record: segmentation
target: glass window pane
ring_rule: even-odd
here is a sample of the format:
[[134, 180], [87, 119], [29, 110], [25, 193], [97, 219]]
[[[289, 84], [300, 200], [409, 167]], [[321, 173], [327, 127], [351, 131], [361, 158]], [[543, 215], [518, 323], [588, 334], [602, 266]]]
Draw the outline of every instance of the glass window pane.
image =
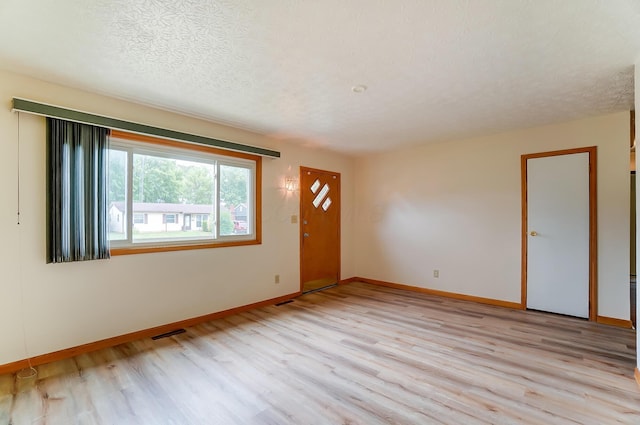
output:
[[319, 180], [317, 179], [316, 179], [310, 188], [312, 192], [313, 193], [315, 194], [320, 186], [321, 184]]
[[214, 210], [215, 190], [214, 165], [210, 163], [168, 158], [146, 154], [133, 154], [133, 175], [132, 182], [134, 222], [132, 236], [133, 242], [147, 242], [152, 240], [197, 239], [210, 239], [214, 237], [214, 228], [210, 225]]
[[249, 212], [251, 207], [248, 202], [251, 185], [251, 170], [247, 168], [228, 165], [220, 165], [220, 233], [222, 236], [247, 234], [251, 233], [250, 224], [251, 222]]
[[313, 205], [317, 208], [323, 200], [325, 196], [329, 191], [330, 189], [328, 185], [329, 184], [325, 184], [322, 189], [318, 194], [313, 201]]
[[330, 206], [332, 202], [332, 201], [330, 197], [327, 197], [325, 201], [322, 205], [322, 209], [325, 211], [327, 211]]
[[111, 241], [124, 240], [127, 238], [126, 232], [127, 228], [126, 221], [126, 194], [127, 152], [120, 150], [110, 149], [108, 158], [109, 170], [108, 176], [109, 194], [109, 238]]

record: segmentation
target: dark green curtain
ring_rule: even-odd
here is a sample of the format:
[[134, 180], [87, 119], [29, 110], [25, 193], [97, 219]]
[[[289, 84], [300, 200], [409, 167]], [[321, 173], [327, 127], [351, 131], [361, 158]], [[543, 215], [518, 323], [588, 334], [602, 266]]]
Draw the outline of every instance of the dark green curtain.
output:
[[48, 218], [47, 263], [56, 263], [109, 258], [108, 223], [108, 129], [47, 117], [47, 202]]

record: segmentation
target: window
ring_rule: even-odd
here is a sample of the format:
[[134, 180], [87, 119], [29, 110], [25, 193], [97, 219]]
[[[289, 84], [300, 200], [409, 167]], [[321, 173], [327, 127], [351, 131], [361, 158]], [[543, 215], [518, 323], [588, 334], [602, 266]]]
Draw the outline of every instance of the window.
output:
[[133, 217], [134, 223], [135, 224], [147, 224], [148, 222], [148, 218], [147, 214], [139, 213], [135, 213]]
[[178, 222], [177, 219], [176, 214], [163, 214], [163, 224], [174, 224]]
[[260, 209], [258, 205], [261, 158], [250, 154], [228, 152], [208, 147], [113, 131], [109, 153], [109, 227], [112, 255], [120, 254], [260, 243]]
[[195, 217], [196, 228], [200, 228], [206, 231], [207, 230], [209, 225], [210, 219], [208, 214], [196, 214]]

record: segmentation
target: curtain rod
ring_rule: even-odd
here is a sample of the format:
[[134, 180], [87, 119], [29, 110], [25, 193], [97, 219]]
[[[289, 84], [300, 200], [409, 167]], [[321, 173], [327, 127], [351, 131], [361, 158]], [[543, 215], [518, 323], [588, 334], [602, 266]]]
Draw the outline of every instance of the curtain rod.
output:
[[223, 149], [237, 151], [275, 158], [280, 158], [280, 152], [248, 145], [191, 134], [127, 121], [55, 106], [18, 98], [13, 98], [12, 111], [18, 111], [87, 124], [95, 125], [113, 129], [123, 130], [137, 133], [216, 147]]

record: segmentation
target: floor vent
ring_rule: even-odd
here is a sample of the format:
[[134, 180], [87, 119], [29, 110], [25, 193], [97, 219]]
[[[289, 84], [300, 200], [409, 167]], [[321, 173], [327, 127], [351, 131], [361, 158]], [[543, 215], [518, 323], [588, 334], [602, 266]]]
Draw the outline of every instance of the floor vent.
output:
[[275, 306], [279, 306], [284, 305], [290, 303], [291, 303], [295, 300], [290, 299], [290, 300], [283, 301], [276, 304], [275, 305]]
[[157, 335], [152, 337], [152, 340], [156, 340], [172, 336], [186, 332], [186, 330], [182, 328], [174, 330], [173, 330], [169, 332]]

